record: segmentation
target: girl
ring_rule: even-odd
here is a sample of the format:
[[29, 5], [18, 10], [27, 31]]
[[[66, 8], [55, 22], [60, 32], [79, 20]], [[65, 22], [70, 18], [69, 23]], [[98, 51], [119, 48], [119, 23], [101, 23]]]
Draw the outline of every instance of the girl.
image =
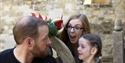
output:
[[82, 63], [84, 62], [85, 63], [101, 63], [100, 58], [99, 58], [102, 54], [101, 55], [102, 45], [101, 39], [98, 35], [92, 34], [85, 34], [82, 36], [81, 37], [79, 40], [78, 44], [79, 46], [77, 50], [78, 51], [78, 55], [79, 59], [83, 61]]

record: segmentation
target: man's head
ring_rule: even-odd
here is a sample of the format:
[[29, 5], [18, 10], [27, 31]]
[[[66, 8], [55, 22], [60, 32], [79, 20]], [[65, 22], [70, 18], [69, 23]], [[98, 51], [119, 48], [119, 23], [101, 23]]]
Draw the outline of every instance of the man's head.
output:
[[17, 22], [13, 29], [14, 38], [18, 46], [19, 45], [25, 45], [29, 51], [30, 52], [36, 57], [44, 57], [48, 54], [46, 52], [48, 47], [48, 46], [51, 42], [48, 36], [48, 32], [49, 32], [46, 22], [45, 22], [42, 20], [38, 18], [30, 16], [26, 16], [28, 17], [24, 17]]

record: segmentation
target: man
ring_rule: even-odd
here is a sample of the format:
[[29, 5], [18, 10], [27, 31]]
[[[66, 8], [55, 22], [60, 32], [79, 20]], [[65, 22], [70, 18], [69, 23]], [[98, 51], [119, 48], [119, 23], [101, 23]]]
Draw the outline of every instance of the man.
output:
[[26, 16], [28, 17], [24, 17], [16, 23], [13, 29], [13, 32], [14, 38], [16, 42], [17, 46], [15, 48], [6, 50], [0, 53], [0, 63], [56, 63], [56, 60], [52, 57], [48, 55], [47, 50], [48, 47], [51, 42], [48, 36], [48, 32], [49, 32], [47, 24], [42, 20], [38, 18], [30, 16]]

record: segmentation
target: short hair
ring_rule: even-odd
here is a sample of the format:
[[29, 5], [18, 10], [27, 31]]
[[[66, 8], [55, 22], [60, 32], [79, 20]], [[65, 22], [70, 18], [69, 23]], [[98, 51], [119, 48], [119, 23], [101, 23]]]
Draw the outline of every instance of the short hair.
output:
[[39, 35], [38, 30], [39, 26], [41, 26], [46, 25], [47, 27], [47, 25], [45, 21], [41, 19], [31, 16], [26, 16], [28, 17], [25, 17], [19, 20], [15, 25], [13, 29], [13, 32], [14, 38], [17, 44], [21, 44], [25, 38], [29, 37], [33, 37], [31, 38], [36, 39]]

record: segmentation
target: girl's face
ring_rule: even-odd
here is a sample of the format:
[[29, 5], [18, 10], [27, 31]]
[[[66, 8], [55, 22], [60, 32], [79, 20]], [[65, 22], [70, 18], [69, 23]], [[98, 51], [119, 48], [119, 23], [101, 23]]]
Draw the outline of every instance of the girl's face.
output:
[[88, 40], [84, 39], [85, 38], [80, 38], [78, 44], [79, 46], [77, 50], [78, 51], [78, 55], [79, 59], [83, 60], [83, 61], [87, 59], [91, 56], [90, 51], [91, 51], [91, 47]]
[[81, 21], [78, 19], [74, 19], [70, 21], [67, 26], [67, 31], [69, 38], [70, 42], [73, 43], [77, 43], [78, 40], [82, 34], [83, 30], [83, 26]]

